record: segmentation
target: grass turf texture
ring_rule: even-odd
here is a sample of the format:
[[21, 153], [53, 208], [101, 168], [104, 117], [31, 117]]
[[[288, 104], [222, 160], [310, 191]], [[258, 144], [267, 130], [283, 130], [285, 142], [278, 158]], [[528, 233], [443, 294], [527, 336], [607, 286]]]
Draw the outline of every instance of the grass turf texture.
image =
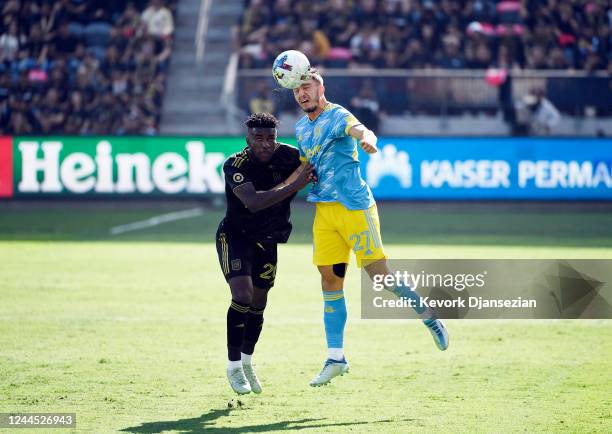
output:
[[[388, 432], [609, 432], [612, 425], [612, 321], [448, 321], [452, 345], [446, 353], [437, 351], [428, 332], [416, 321], [360, 321], [358, 275], [352, 264], [346, 286], [349, 308], [346, 343], [351, 373], [324, 388], [312, 389], [306, 384], [318, 371], [326, 357], [318, 276], [311, 263], [310, 228], [312, 208], [298, 204], [294, 219], [296, 230], [290, 244], [281, 247], [277, 283], [270, 295], [263, 335], [254, 357], [265, 389], [263, 395], [242, 397], [245, 407], [229, 410], [225, 404], [233, 396], [225, 378], [225, 316], [230, 294], [221, 276], [212, 239], [222, 211], [207, 209], [205, 215], [115, 237], [108, 235], [109, 227], [188, 207], [184, 204], [123, 206], [103, 204], [84, 208], [76, 204], [4, 204], [0, 209], [0, 412], [77, 412], [77, 432], [105, 432], [264, 432], [297, 429], [309, 432], [381, 431]], [[612, 258], [612, 214], [600, 212], [523, 208], [381, 204], [383, 239], [392, 258]]]

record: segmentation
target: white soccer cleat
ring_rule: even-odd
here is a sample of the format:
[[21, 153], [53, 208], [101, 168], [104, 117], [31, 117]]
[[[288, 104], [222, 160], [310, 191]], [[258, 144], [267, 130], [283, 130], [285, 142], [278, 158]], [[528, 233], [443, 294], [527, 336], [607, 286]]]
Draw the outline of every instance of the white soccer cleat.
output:
[[257, 376], [252, 364], [243, 363], [243, 370], [244, 374], [250, 385], [251, 390], [253, 393], [260, 394], [262, 390], [261, 384]]
[[333, 378], [337, 376], [341, 376], [349, 372], [349, 366], [345, 358], [343, 360], [339, 361], [331, 359], [327, 359], [322, 370], [309, 384], [313, 387], [317, 387], [325, 385], [329, 383]]
[[449, 337], [448, 333], [444, 324], [441, 320], [434, 318], [423, 320], [423, 322], [429, 330], [432, 336], [437, 347], [442, 351], [446, 350], [449, 345]]
[[245, 376], [244, 371], [242, 367], [238, 367], [234, 368], [227, 368], [227, 376], [231, 387], [236, 393], [241, 395], [250, 393], [252, 390]]

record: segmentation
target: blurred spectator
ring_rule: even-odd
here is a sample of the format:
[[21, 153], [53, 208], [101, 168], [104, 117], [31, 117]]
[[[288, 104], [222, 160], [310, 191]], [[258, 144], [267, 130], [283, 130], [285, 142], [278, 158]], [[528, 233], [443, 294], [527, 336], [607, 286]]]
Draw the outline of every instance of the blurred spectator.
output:
[[60, 26], [58, 31], [51, 41], [53, 44], [55, 49], [55, 53], [59, 56], [66, 57], [75, 51], [76, 47], [79, 42], [79, 38], [70, 32], [70, 28], [68, 22], [63, 22]]
[[130, 1], [127, 5], [125, 10], [122, 15], [118, 19], [116, 24], [116, 28], [120, 30], [120, 35], [128, 39], [132, 38], [136, 36], [141, 24], [141, 18], [135, 5]]
[[169, 9], [165, 7], [162, 0], [151, 0], [148, 6], [142, 14], [142, 21], [146, 27], [147, 33], [150, 35], [161, 38], [166, 38], [172, 35], [174, 31], [173, 17]]
[[250, 99], [248, 108], [250, 113], [256, 113], [263, 112], [268, 113], [275, 114], [275, 104], [270, 95], [270, 87], [266, 81], [262, 81], [258, 83], [258, 87]]
[[363, 82], [363, 84], [358, 95], [352, 98], [350, 102], [350, 107], [351, 111], [359, 121], [376, 133], [378, 132], [380, 112], [379, 111], [380, 107], [375, 90], [371, 81], [367, 80]]
[[330, 39], [331, 46], [349, 48], [349, 42], [352, 35], [356, 33], [357, 29], [357, 24], [352, 18], [352, 14], [351, 10], [347, 5], [346, 0], [332, 0], [331, 3], [329, 12], [323, 16], [323, 26], [324, 32]]
[[13, 111], [10, 117], [9, 124], [6, 133], [12, 135], [28, 135], [34, 133], [34, 129], [23, 112], [19, 111]]
[[[302, 48], [315, 64], [331, 67], [444, 68], [470, 68], [485, 69], [505, 63], [513, 68], [605, 70], [612, 57], [612, 2], [601, 0], [544, 1], [537, 0], [333, 0], [328, 2], [305, 0], [288, 0], [246, 0], [246, 9], [234, 31], [236, 49], [240, 51], [240, 68], [267, 68], [274, 56], [285, 49]], [[329, 46], [321, 50], [313, 47], [313, 36], [316, 32], [319, 40], [328, 42]]]
[[118, 0], [30, 0], [24, 1], [10, 0], [0, 3], [0, 133], [17, 134], [123, 134], [127, 131], [134, 134], [155, 134], [159, 126], [162, 97], [165, 87], [166, 71], [172, 50], [173, 20], [172, 14], [177, 0], [169, 0], [166, 7], [161, 0], [152, 0], [143, 12], [145, 1], [126, 2]]
[[406, 68], [415, 69], [424, 68], [427, 66], [431, 65], [430, 58], [428, 54], [426, 53], [422, 44], [419, 40], [412, 40], [408, 45], [404, 54], [400, 58], [400, 66]]
[[363, 64], [373, 66], [379, 66], [378, 64], [382, 59], [382, 45], [379, 32], [372, 22], [367, 21], [366, 20], [360, 28], [351, 39], [350, 44], [353, 57], [357, 64]]
[[559, 124], [560, 120], [560, 114], [556, 107], [545, 97], [544, 90], [540, 88], [536, 88], [522, 98], [522, 99], [517, 105], [517, 122], [523, 132], [530, 135], [549, 135], [555, 126]]
[[17, 53], [20, 47], [24, 45], [26, 41], [25, 35], [19, 33], [17, 22], [11, 22], [6, 32], [0, 36], [0, 61], [11, 61], [16, 58]]
[[443, 41], [443, 52], [438, 56], [437, 65], [446, 69], [461, 69], [465, 67], [465, 62], [460, 51], [460, 41], [455, 35], [447, 35]]
[[35, 108], [34, 115], [40, 130], [44, 134], [56, 134], [62, 132], [61, 128], [65, 120], [66, 116], [64, 104], [61, 104], [59, 97], [59, 91], [55, 88], [49, 88], [43, 101]]

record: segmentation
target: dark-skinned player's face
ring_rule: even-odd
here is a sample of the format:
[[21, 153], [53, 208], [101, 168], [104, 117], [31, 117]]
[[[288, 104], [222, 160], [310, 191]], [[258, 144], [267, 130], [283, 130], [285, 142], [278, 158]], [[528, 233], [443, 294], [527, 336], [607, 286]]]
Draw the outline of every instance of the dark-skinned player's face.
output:
[[293, 89], [294, 98], [304, 112], [309, 113], [316, 111], [320, 104], [323, 87], [319, 82], [314, 79], [311, 79], [306, 82], [297, 88]]
[[271, 160], [278, 145], [277, 142], [277, 132], [276, 128], [249, 128], [246, 139], [251, 153], [260, 162], [265, 163]]

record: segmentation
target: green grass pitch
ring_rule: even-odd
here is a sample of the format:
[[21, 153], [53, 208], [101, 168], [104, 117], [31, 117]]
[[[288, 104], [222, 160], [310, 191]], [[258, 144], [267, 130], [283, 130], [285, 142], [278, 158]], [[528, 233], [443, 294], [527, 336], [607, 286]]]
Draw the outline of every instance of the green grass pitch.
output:
[[[319, 279], [311, 261], [310, 228], [313, 209], [301, 203], [295, 207], [295, 233], [289, 244], [281, 247], [276, 285], [270, 295], [263, 333], [254, 358], [265, 389], [262, 395], [244, 397], [245, 407], [229, 410], [226, 403], [232, 396], [225, 377], [225, 316], [230, 296], [218, 265], [212, 236], [222, 211], [206, 207], [204, 215], [117, 236], [108, 235], [110, 227], [189, 207], [194, 204], [98, 204], [92, 207], [69, 204], [39, 203], [0, 205], [0, 412], [77, 412], [77, 432], [180, 432], [280, 432], [292, 429], [308, 432], [529, 432], [612, 432], [612, 321], [448, 321], [452, 346], [444, 353], [438, 351], [424, 328], [416, 321], [360, 321], [358, 274], [352, 263], [346, 287], [349, 309], [345, 344], [352, 371], [325, 388], [311, 389], [307, 384], [326, 358]], [[392, 258], [612, 258], [612, 214], [607, 210], [571, 210], [541, 206], [521, 208], [479, 205], [389, 204], [380, 204], [384, 241]]]

